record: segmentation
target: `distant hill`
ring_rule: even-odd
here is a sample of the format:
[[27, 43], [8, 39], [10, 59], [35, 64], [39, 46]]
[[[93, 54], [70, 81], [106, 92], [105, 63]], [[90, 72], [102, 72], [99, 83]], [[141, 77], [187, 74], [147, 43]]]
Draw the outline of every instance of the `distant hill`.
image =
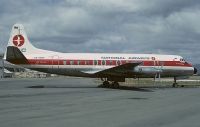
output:
[[192, 65], [196, 68], [197, 68], [198, 72], [198, 75], [200, 75], [200, 64], [194, 64], [196, 65]]

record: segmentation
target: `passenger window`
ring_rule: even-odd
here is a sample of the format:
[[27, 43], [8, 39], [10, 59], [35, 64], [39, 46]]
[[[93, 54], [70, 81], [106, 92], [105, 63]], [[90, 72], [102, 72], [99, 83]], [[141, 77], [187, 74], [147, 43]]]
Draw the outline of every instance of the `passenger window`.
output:
[[65, 66], [67, 62], [66, 61], [65, 59], [63, 62], [63, 63]]
[[86, 65], [89, 65], [89, 61], [87, 59], [85, 62]]
[[105, 60], [102, 60], [102, 65], [105, 65], [106, 61], [105, 63]]
[[121, 61], [119, 59], [117, 62], [117, 65], [120, 65], [121, 63]]
[[77, 65], [80, 65], [80, 60], [78, 60], [77, 63]]
[[98, 61], [96, 60], [93, 61], [95, 66], [96, 65], [98, 64]]
[[74, 61], [72, 60], [70, 60], [70, 65], [73, 65], [74, 63]]
[[111, 61], [113, 60], [110, 60], [110, 64], [111, 66], [113, 62]]

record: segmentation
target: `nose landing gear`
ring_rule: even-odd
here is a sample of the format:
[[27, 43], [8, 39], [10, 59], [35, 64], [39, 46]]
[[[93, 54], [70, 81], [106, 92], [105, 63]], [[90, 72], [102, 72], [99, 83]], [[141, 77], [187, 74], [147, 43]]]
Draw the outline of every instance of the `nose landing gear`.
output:
[[174, 77], [174, 82], [172, 86], [174, 88], [178, 87], [177, 79], [178, 78]]

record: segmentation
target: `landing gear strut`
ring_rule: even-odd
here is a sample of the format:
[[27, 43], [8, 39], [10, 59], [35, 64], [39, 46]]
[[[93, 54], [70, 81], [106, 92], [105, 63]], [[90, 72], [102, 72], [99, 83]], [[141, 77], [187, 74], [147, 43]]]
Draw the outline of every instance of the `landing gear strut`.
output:
[[174, 88], [178, 86], [178, 83], [176, 82], [177, 80], [175, 76], [174, 78], [174, 82], [172, 86], [173, 88], [174, 86]]

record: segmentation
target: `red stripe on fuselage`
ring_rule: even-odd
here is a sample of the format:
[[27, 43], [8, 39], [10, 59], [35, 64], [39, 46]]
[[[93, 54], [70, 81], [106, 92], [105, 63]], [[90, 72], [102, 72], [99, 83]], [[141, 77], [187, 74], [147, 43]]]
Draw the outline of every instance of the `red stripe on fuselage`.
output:
[[95, 60], [67, 60], [53, 59], [55, 60], [49, 59], [30, 59], [28, 60], [29, 64], [34, 65], [94, 65], [111, 66], [115, 66], [123, 64], [130, 62], [143, 62], [142, 65], [145, 66], [179, 66], [192, 67], [192, 65], [186, 62], [174, 61], [143, 61], [127, 60]]

